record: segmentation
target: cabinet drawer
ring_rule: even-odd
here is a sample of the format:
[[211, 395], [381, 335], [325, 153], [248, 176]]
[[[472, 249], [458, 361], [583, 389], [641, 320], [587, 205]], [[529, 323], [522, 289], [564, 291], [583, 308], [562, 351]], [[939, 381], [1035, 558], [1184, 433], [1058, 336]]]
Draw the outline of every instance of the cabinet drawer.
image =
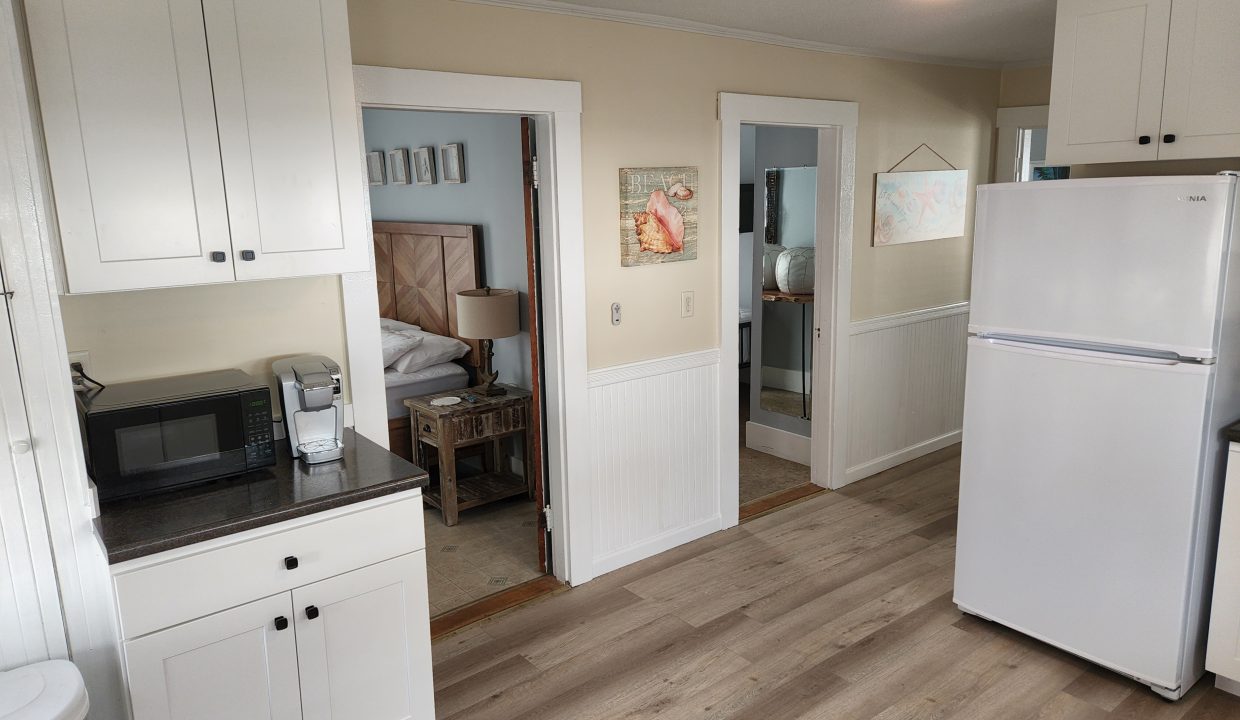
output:
[[433, 442], [438, 442], [438, 421], [423, 415], [415, 414], [413, 417], [414, 428], [413, 429], [416, 437]]
[[[213, 541], [115, 566], [113, 572], [123, 636], [128, 639], [323, 579], [425, 547], [420, 493], [402, 493], [401, 499], [380, 504], [361, 503], [357, 509], [316, 521], [314, 515], [261, 529], [234, 541]], [[285, 557], [297, 557], [297, 568], [286, 569]]]
[[458, 443], [500, 435], [510, 432], [520, 430], [526, 427], [525, 408], [524, 404], [500, 408], [489, 412], [473, 414], [457, 418], [453, 421], [455, 425], [456, 439]]

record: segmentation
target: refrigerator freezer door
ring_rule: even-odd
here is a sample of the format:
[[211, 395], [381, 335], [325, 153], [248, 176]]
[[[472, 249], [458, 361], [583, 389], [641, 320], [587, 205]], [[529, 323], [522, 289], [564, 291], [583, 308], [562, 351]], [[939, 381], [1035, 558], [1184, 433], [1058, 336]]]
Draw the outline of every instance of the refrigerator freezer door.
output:
[[955, 600], [962, 607], [1121, 672], [1167, 688], [1176, 688], [1184, 671], [1185, 623], [1208, 396], [1214, 371], [1211, 366], [1138, 362], [1001, 345], [974, 338], [969, 340], [961, 478]]
[[998, 184], [979, 187], [974, 254], [970, 331], [1064, 339], [1174, 352], [1186, 357], [1208, 358], [1216, 356], [1216, 327], [1228, 224], [1235, 183], [1233, 177], [1195, 177], [1110, 179]]

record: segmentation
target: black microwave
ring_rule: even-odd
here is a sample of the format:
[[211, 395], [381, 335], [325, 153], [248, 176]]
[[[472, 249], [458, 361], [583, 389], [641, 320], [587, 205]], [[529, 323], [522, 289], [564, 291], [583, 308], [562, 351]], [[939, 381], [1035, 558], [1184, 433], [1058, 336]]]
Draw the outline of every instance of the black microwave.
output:
[[76, 394], [88, 470], [101, 501], [146, 494], [157, 491], [238, 474], [275, 463], [271, 401], [268, 387], [240, 369], [232, 369], [108, 385], [103, 389]]

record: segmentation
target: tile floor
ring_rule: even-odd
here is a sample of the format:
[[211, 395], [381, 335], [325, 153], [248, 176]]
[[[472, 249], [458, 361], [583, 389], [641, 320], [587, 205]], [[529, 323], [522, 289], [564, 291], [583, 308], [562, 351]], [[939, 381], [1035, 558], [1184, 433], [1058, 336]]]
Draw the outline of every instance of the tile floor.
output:
[[[739, 447], [739, 500], [742, 505], [772, 494], [808, 484], [810, 480], [809, 467], [746, 447], [746, 422], [749, 418], [749, 386], [741, 383], [739, 391], [740, 428]], [[799, 396], [796, 395], [799, 415]], [[765, 403], [766, 388], [763, 395]]]
[[520, 497], [461, 512], [458, 526], [445, 527], [438, 509], [427, 508], [424, 515], [427, 544], [428, 582], [432, 617], [540, 576], [537, 543], [537, 512], [535, 503]]

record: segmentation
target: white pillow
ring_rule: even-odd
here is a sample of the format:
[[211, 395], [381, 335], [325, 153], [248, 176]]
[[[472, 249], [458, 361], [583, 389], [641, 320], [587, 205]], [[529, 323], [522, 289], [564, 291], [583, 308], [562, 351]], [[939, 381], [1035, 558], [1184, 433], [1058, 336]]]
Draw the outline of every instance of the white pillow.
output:
[[419, 331], [406, 331], [405, 334], [420, 337], [421, 342], [394, 362], [391, 367], [400, 373], [411, 373], [428, 367], [460, 358], [469, 352], [469, 345], [457, 339]]
[[385, 368], [389, 367], [408, 352], [421, 344], [423, 340], [421, 336], [399, 331], [381, 329], [382, 354]]
[[386, 318], [380, 318], [380, 326], [382, 330], [403, 331], [411, 330], [414, 331], [421, 331], [420, 326], [406, 323], [398, 320]]

